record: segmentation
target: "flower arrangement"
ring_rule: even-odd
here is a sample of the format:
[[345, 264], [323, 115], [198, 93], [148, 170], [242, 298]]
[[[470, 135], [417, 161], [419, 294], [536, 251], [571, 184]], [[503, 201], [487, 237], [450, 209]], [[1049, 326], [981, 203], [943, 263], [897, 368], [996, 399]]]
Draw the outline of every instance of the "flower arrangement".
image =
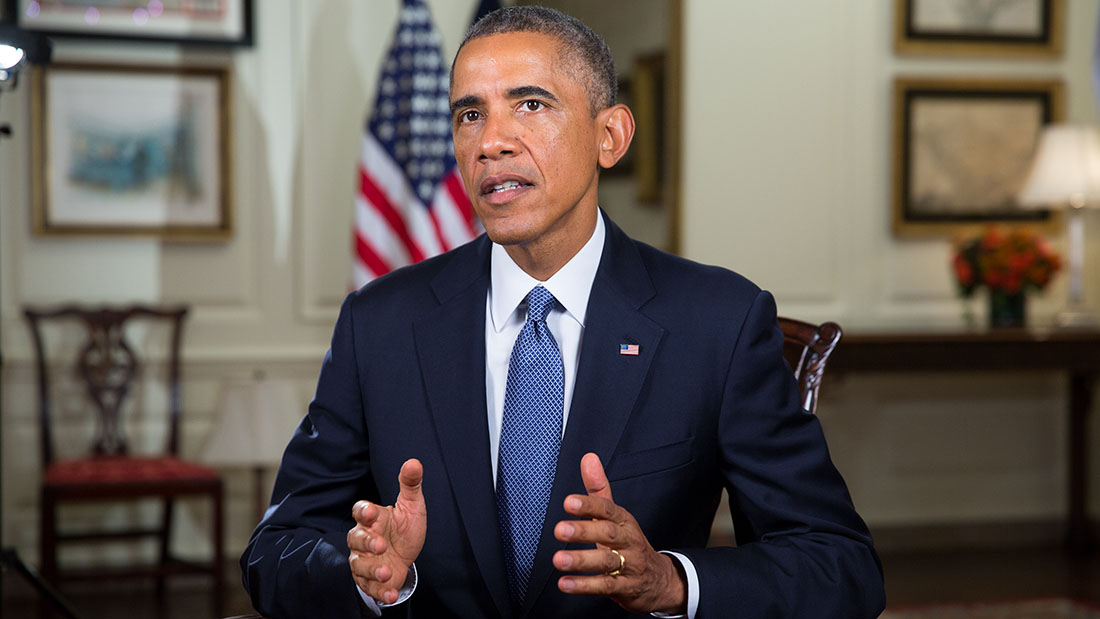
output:
[[1052, 250], [1044, 239], [1033, 232], [1022, 229], [1014, 229], [1006, 233], [991, 226], [983, 235], [958, 242], [952, 263], [960, 294], [966, 297], [972, 296], [977, 287], [986, 286], [991, 292], [1011, 296], [1018, 295], [1029, 289], [1041, 290], [1045, 288], [1062, 265], [1061, 258]]

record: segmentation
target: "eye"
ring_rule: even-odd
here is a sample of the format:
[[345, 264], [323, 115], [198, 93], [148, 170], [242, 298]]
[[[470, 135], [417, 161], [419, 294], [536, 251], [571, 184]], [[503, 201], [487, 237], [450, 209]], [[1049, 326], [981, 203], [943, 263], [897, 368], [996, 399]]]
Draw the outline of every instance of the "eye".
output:
[[521, 103], [522, 108], [524, 111], [535, 112], [540, 110], [544, 108], [544, 104], [542, 102], [535, 100], [526, 100]]
[[479, 120], [481, 116], [479, 112], [475, 110], [468, 110], [461, 113], [458, 118], [460, 123], [468, 123], [475, 122]]

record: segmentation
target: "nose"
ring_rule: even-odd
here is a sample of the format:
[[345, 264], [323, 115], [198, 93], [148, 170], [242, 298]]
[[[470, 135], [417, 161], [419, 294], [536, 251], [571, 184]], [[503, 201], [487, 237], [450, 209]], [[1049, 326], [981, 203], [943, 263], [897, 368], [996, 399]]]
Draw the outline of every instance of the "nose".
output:
[[519, 148], [516, 138], [515, 125], [507, 115], [497, 113], [488, 115], [485, 120], [480, 138], [481, 138], [479, 160], [495, 160], [515, 154]]

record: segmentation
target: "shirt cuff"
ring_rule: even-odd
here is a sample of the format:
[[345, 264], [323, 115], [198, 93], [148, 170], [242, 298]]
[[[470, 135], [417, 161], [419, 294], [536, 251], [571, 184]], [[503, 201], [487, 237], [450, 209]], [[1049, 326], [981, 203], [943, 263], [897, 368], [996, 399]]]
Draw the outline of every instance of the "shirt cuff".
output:
[[698, 607], [700, 591], [698, 576], [693, 564], [688, 557], [682, 554], [671, 551], [658, 551], [661, 553], [672, 557], [677, 560], [684, 571], [687, 583], [687, 613], [683, 615], [673, 615], [654, 612], [650, 616], [666, 619], [678, 619], [682, 618], [695, 619]]
[[410, 567], [405, 582], [399, 591], [399, 596], [396, 602], [389, 604], [384, 604], [379, 602], [365, 593], [362, 589], [356, 586], [356, 588], [365, 606], [365, 611], [364, 616], [373, 617], [381, 617], [382, 612], [381, 609], [398, 605], [408, 600], [415, 590], [418, 581], [417, 570], [414, 562]]

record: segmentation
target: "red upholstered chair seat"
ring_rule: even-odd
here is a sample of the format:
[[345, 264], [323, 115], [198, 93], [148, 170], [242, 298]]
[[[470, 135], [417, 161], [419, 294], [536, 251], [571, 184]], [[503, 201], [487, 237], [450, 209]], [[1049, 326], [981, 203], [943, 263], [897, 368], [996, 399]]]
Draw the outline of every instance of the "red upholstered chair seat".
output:
[[109, 456], [57, 461], [49, 466], [45, 473], [46, 486], [77, 485], [86, 485], [91, 484], [102, 485], [153, 482], [194, 481], [215, 480], [219, 476], [213, 469], [170, 456], [152, 457], [138, 457], [113, 455]]

